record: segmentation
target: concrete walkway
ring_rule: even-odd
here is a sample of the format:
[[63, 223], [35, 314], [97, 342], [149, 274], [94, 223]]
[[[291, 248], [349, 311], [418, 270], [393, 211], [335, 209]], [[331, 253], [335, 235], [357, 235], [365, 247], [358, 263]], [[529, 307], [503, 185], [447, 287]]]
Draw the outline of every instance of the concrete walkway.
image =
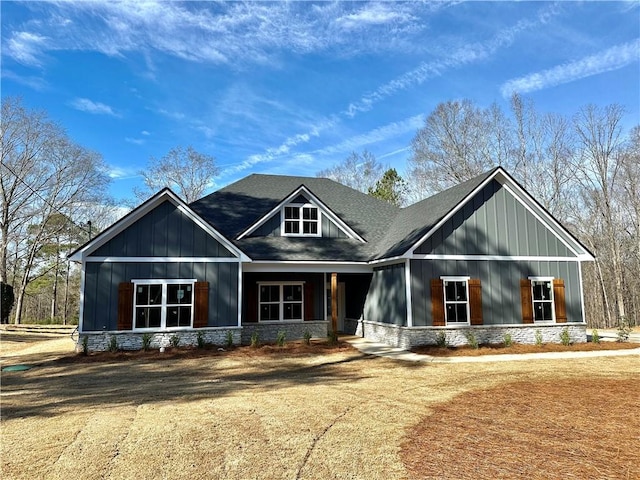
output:
[[417, 362], [440, 363], [477, 363], [511, 361], [522, 361], [542, 359], [594, 358], [594, 357], [640, 355], [640, 348], [619, 350], [560, 352], [530, 353], [524, 354], [509, 354], [474, 356], [460, 357], [441, 357], [419, 354], [384, 344], [370, 341], [364, 338], [353, 336], [340, 337], [363, 353], [397, 360]]

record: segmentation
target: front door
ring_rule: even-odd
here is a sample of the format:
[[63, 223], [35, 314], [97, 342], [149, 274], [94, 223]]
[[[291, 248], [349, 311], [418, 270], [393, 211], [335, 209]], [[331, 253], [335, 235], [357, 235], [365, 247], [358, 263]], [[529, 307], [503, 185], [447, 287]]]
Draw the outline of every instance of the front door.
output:
[[[345, 296], [345, 282], [338, 282], [337, 289], [338, 296], [337, 301], [338, 309], [337, 324], [339, 333], [344, 331], [344, 321], [346, 313]], [[328, 282], [326, 286], [327, 294], [326, 296], [327, 300], [327, 305], [326, 310], [327, 314], [326, 319], [331, 322], [332, 313], [331, 306], [331, 286]]]

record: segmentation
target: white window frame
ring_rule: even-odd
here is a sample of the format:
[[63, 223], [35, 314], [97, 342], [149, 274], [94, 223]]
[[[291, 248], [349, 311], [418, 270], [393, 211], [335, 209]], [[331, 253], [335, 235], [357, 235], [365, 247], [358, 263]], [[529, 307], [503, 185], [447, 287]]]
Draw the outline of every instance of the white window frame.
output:
[[[309, 203], [289, 203], [282, 206], [281, 211], [281, 232], [282, 236], [295, 237], [322, 237], [322, 211], [317, 205], [307, 202]], [[317, 214], [317, 219], [314, 220], [304, 219], [303, 214], [305, 208], [312, 208], [316, 210]], [[286, 233], [285, 228], [285, 224], [288, 222], [294, 222], [297, 220], [299, 232], [297, 233]], [[291, 208], [298, 209], [299, 213], [298, 219], [286, 219], [285, 216], [285, 212], [287, 208]], [[304, 222], [311, 223], [316, 223], [316, 233], [304, 233]]]
[[[139, 279], [130, 281], [134, 284], [133, 315], [132, 323], [134, 331], [148, 331], [167, 330], [171, 331], [178, 330], [187, 330], [193, 328], [194, 313], [195, 305], [195, 287], [196, 279]], [[137, 301], [137, 287], [140, 285], [161, 285], [162, 288], [161, 303], [153, 306], [161, 308], [161, 318], [160, 327], [140, 328], [136, 327], [136, 310], [138, 306]], [[190, 304], [167, 304], [168, 295], [167, 290], [168, 285], [173, 285], [175, 284], [182, 284], [191, 285], [192, 293]], [[173, 306], [191, 306], [190, 322], [189, 326], [177, 326], [167, 327], [167, 309]], [[149, 305], [141, 305], [144, 307]]]
[[[556, 323], [555, 303], [553, 282], [555, 277], [543, 276], [532, 276], [528, 278], [531, 283], [531, 291], [532, 307], [533, 317], [534, 323], [547, 324]], [[539, 300], [535, 300], [534, 293], [534, 282], [548, 282], [551, 284], [550, 291], [550, 299]], [[551, 303], [551, 308], [552, 320], [536, 320], [536, 303]]]
[[[459, 326], [470, 325], [470, 310], [469, 287], [470, 276], [443, 276], [439, 278], [443, 281], [443, 306], [446, 325]], [[446, 294], [446, 282], [464, 282], [466, 291], [466, 301], [448, 301]], [[447, 307], [450, 304], [466, 304], [466, 322], [460, 322], [454, 321], [450, 322], [448, 318]]]
[[[258, 321], [261, 323], [283, 323], [304, 321], [304, 306], [305, 302], [304, 293], [304, 281], [287, 281], [283, 282], [258, 282]], [[262, 286], [279, 286], [279, 298], [278, 302], [262, 302], [260, 298], [260, 291]], [[261, 306], [264, 304], [277, 304], [279, 305], [279, 315], [277, 320], [262, 320], [261, 315]], [[296, 303], [301, 305], [301, 318], [297, 319], [284, 319], [284, 305], [287, 303]], [[284, 301], [284, 286], [301, 286], [301, 301]]]

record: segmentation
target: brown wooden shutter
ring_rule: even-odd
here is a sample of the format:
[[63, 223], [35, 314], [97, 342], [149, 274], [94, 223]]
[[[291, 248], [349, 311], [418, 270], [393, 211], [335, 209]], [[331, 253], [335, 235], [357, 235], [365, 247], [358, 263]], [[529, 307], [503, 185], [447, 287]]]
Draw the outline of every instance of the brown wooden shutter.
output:
[[194, 318], [193, 327], [196, 328], [208, 327], [209, 299], [209, 282], [203, 281], [201, 282], [195, 282], [194, 287]]
[[480, 279], [470, 279], [468, 282], [469, 291], [470, 311], [470, 325], [483, 325], [482, 299], [481, 284]]
[[565, 290], [564, 281], [561, 279], [553, 279], [553, 289], [555, 312], [556, 323], [566, 323], [567, 321], [565, 298]]
[[117, 330], [131, 330], [133, 327], [133, 301], [134, 287], [133, 283], [123, 282], [118, 285], [118, 307]]
[[529, 279], [521, 279], [520, 284], [521, 295], [522, 315], [522, 319], [524, 324], [529, 324], [534, 323], [533, 308], [531, 282]]
[[432, 322], [433, 326], [445, 326], [444, 306], [444, 302], [443, 281], [440, 279], [431, 279], [431, 292], [432, 314]]
[[304, 284], [304, 320], [313, 320], [315, 316], [314, 309], [314, 284], [308, 282]]

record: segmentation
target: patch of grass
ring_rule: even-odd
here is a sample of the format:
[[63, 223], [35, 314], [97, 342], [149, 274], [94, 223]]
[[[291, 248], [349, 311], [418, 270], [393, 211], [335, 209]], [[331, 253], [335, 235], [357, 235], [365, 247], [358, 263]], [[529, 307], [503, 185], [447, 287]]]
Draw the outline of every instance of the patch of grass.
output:
[[312, 336], [308, 329], [304, 332], [303, 341], [305, 345], [310, 345], [310, 343]]
[[150, 350], [151, 341], [153, 337], [154, 336], [150, 333], [144, 333], [142, 337], [142, 349], [146, 351]]
[[206, 344], [204, 333], [202, 331], [198, 331], [196, 336], [197, 346], [200, 350], [201, 349], [205, 348]]
[[116, 336], [111, 335], [108, 348], [109, 352], [118, 352], [119, 350], [118, 343], [117, 345], [117, 340]]
[[467, 340], [467, 344], [473, 349], [477, 349], [479, 348], [479, 344], [476, 335], [471, 331], [465, 331], [465, 336]]
[[540, 346], [544, 345], [543, 344], [543, 340], [542, 333], [540, 330], [536, 330], [535, 335], [535, 345]]
[[443, 330], [436, 335], [436, 346], [440, 348], [446, 348], [448, 347], [448, 343], [447, 339], [446, 334]]

